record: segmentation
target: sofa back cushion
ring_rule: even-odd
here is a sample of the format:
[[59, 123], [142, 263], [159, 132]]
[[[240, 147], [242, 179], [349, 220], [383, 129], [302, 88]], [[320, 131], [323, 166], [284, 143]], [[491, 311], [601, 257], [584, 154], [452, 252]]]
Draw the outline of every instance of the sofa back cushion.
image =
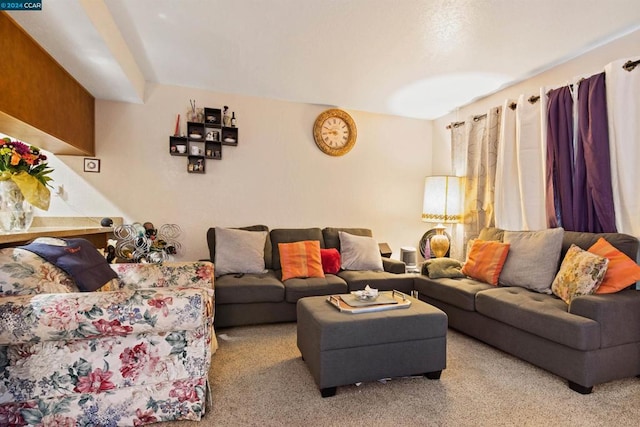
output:
[[320, 243], [320, 248], [325, 248], [322, 232], [320, 228], [308, 228], [296, 229], [290, 228], [286, 229], [275, 229], [271, 230], [270, 235], [272, 246], [272, 268], [275, 270], [281, 270], [281, 261], [278, 246], [279, 243], [290, 243], [302, 241], [311, 241], [316, 240]]
[[583, 232], [565, 231], [563, 239], [561, 261], [572, 244], [574, 244], [583, 249], [588, 250], [592, 246], [602, 237], [623, 253], [633, 260], [636, 260], [638, 248], [638, 240], [636, 237], [622, 233], [593, 233]]
[[[264, 249], [264, 261], [266, 269], [272, 269], [272, 246], [269, 234], [268, 235], [269, 229], [266, 225], [255, 225], [251, 226], [241, 227], [236, 228], [240, 230], [253, 231], [267, 231], [267, 236]], [[213, 263], [215, 260], [215, 249], [216, 245], [215, 228], [210, 228], [207, 232], [207, 241], [209, 249], [210, 255], [210, 259]]]
[[481, 230], [479, 234], [478, 239], [486, 241], [498, 241], [502, 242], [504, 237], [504, 232], [505, 230], [494, 227], [486, 227]]
[[348, 233], [353, 235], [360, 236], [372, 237], [372, 232], [370, 229], [362, 228], [341, 228], [327, 227], [322, 230], [323, 237], [325, 242], [326, 248], [334, 248], [341, 252], [339, 233], [340, 231]]

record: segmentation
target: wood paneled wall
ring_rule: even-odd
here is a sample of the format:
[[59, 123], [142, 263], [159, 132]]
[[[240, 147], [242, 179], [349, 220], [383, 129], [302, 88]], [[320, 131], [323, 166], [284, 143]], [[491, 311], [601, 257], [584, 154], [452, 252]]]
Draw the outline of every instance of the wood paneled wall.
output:
[[0, 12], [0, 132], [40, 147], [56, 154], [95, 155], [95, 99], [5, 12]]

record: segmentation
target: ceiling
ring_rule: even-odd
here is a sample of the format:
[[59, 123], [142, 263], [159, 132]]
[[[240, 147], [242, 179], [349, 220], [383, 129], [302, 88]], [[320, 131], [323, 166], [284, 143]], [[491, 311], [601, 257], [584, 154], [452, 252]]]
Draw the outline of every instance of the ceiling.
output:
[[640, 28], [640, 8], [637, 0], [247, 0], [45, 0], [42, 12], [10, 12], [11, 16], [97, 99], [143, 103], [145, 82], [181, 86], [378, 113], [428, 119], [437, 118], [473, 100], [531, 76]]

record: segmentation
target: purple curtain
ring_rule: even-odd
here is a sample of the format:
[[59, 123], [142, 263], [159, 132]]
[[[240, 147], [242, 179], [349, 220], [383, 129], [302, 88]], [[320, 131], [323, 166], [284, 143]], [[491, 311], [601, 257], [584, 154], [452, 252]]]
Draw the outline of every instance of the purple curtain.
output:
[[576, 147], [574, 186], [574, 223], [577, 231], [600, 232], [616, 232], [614, 206], [613, 202], [610, 159], [608, 125], [605, 82], [605, 73], [600, 73], [582, 81], [579, 86], [578, 101], [578, 137]]
[[547, 168], [546, 183], [547, 187], [546, 202], [547, 218], [549, 227], [561, 226], [568, 230], [574, 230], [572, 213], [573, 209], [573, 159], [574, 155], [573, 144], [573, 101], [570, 88], [567, 86], [550, 91], [548, 97], [547, 154]]
[[547, 198], [546, 203], [548, 226], [553, 227], [560, 226], [569, 231], [600, 232], [616, 232], [611, 177], [605, 83], [605, 76], [602, 72], [580, 82], [578, 93], [578, 132], [574, 147], [573, 103], [572, 90], [569, 86], [550, 91], [548, 102], [547, 165]]

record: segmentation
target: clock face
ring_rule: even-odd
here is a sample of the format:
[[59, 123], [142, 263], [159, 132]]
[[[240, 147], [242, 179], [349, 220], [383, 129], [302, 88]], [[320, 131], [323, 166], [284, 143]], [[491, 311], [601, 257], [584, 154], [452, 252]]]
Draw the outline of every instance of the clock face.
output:
[[347, 153], [352, 148], [355, 143], [357, 132], [355, 123], [349, 114], [342, 110], [336, 109], [330, 109], [319, 115], [314, 126], [314, 138], [317, 146], [325, 153], [334, 156], [339, 156]]
[[322, 123], [321, 133], [324, 143], [330, 147], [336, 149], [344, 147], [347, 143], [350, 132], [349, 128], [343, 119], [336, 117], [330, 117]]

